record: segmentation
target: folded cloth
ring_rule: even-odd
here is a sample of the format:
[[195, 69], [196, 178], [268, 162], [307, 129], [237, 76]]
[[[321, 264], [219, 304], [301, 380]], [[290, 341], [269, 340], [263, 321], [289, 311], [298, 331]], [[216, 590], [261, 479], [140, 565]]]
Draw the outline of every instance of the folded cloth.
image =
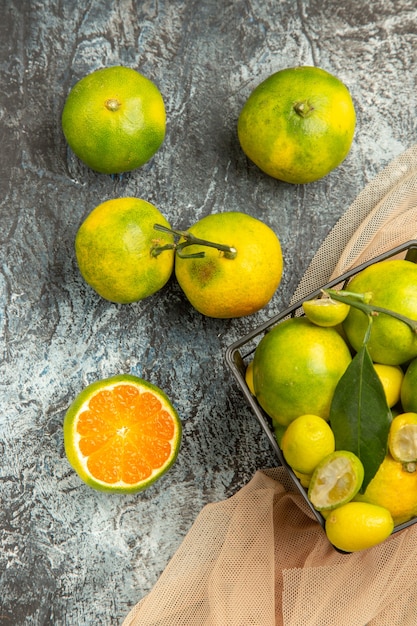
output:
[[[417, 626], [417, 524], [394, 534], [383, 543], [362, 552], [342, 555], [332, 547], [303, 498], [295, 489], [282, 467], [256, 472], [252, 480], [229, 499], [205, 506], [151, 592], [130, 611], [122, 626], [336, 626]], [[383, 252], [417, 237], [417, 146], [413, 146], [390, 163], [360, 194], [328, 235], [310, 264], [293, 297], [294, 303], [333, 278]]]
[[415, 566], [417, 555], [417, 525], [396, 533], [383, 543], [371, 549], [351, 554], [342, 554], [334, 550], [300, 494], [296, 492], [282, 467], [257, 472], [249, 483], [228, 500], [204, 506], [192, 527], [151, 592], [135, 606], [124, 621], [123, 626], [332, 626], [338, 624], [345, 626], [415, 626], [417, 611], [417, 579]]

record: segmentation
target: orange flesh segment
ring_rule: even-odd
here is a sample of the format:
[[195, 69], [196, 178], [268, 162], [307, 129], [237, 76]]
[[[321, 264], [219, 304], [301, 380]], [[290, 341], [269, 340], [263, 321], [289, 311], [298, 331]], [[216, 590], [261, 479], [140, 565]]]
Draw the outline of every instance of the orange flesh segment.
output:
[[87, 468], [94, 478], [109, 484], [120, 483], [135, 484], [149, 477], [168, 460], [172, 452], [171, 441], [175, 433], [174, 419], [163, 407], [159, 399], [149, 390], [141, 391], [135, 386], [128, 384], [120, 384], [113, 388], [100, 391], [91, 398], [87, 409], [78, 415], [77, 430], [79, 437], [79, 449], [82, 455], [87, 458]]

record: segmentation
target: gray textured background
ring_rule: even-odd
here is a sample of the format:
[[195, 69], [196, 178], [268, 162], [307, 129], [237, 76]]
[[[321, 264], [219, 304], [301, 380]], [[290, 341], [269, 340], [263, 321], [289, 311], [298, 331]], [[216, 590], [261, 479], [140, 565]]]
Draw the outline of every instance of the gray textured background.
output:
[[[361, 189], [393, 158], [416, 141], [417, 12], [414, 0], [345, 0], [173, 0], [68, 1], [0, 0], [0, 115], [1, 143], [0, 246], [0, 625], [119, 625], [131, 607], [151, 589], [204, 504], [232, 496], [258, 469], [276, 464], [267, 440], [224, 367], [224, 348], [286, 305], [316, 249]], [[106, 303], [83, 283], [74, 261], [73, 240], [81, 221], [100, 201], [125, 195], [139, 196], [157, 205], [174, 227], [184, 228], [210, 212], [240, 209], [269, 223], [281, 239], [286, 264], [282, 284], [268, 307], [249, 318], [225, 321], [203, 318], [188, 305], [174, 280], [155, 296], [141, 303], [123, 306]], [[139, 496], [114, 496], [97, 493], [83, 485], [68, 465], [63, 450], [62, 420], [67, 406], [84, 385], [96, 379], [124, 372], [140, 375], [167, 390], [183, 419], [184, 437], [177, 464], [160, 482]], [[357, 129], [352, 149], [344, 164], [321, 181], [304, 186], [293, 186], [268, 178], [247, 161], [237, 142], [236, 123], [239, 111], [253, 87], [275, 70], [302, 64], [317, 65], [337, 75], [350, 89], [357, 112]], [[166, 141], [151, 162], [133, 173], [115, 179], [89, 171], [67, 150], [60, 126], [60, 116], [66, 95], [77, 80], [94, 69], [119, 64], [135, 67], [159, 85], [166, 104], [168, 120]]]

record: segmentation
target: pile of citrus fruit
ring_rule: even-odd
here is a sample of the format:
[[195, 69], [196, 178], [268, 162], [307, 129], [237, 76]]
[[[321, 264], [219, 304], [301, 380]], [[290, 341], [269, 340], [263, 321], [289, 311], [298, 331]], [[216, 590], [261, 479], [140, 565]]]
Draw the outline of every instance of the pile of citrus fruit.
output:
[[[238, 119], [237, 134], [243, 152], [266, 174], [289, 183], [302, 184], [318, 180], [340, 165], [349, 153], [354, 135], [356, 120], [355, 108], [347, 87], [336, 77], [321, 68], [302, 66], [277, 71], [267, 78], [252, 91], [243, 106]], [[96, 172], [113, 175], [131, 171], [146, 164], [161, 147], [166, 134], [166, 112], [163, 97], [155, 83], [134, 69], [121, 66], [115, 66], [94, 71], [80, 79], [70, 90], [62, 112], [62, 128], [67, 143], [78, 158]]]
[[[247, 384], [260, 405], [271, 419], [284, 459], [306, 490], [311, 505], [323, 515], [329, 540], [342, 551], [350, 552], [371, 547], [390, 535], [394, 527], [417, 516], [417, 265], [407, 260], [394, 259], [373, 263], [356, 274], [343, 291], [324, 290], [323, 297], [302, 302], [303, 314], [283, 320], [271, 328], [261, 339], [246, 372]], [[369, 458], [370, 452], [377, 443], [377, 457]]]
[[[186, 297], [199, 312], [210, 317], [227, 318], [252, 314], [265, 306], [271, 299], [281, 281], [283, 264], [280, 241], [269, 227], [252, 216], [237, 212], [208, 215], [185, 232], [171, 231], [167, 220], [156, 207], [142, 199], [120, 198], [98, 205], [81, 225], [76, 237], [76, 257], [82, 277], [103, 297], [117, 303], [132, 303], [152, 295], [165, 285], [173, 271], [175, 258], [175, 276]], [[288, 182], [303, 183], [321, 178], [341, 163], [349, 151], [354, 133], [356, 117], [352, 100], [347, 88], [338, 78], [317, 67], [297, 67], [278, 71], [251, 92], [238, 119], [237, 132], [243, 151], [267, 173]], [[68, 144], [77, 157], [96, 172], [113, 175], [131, 171], [147, 163], [163, 145], [166, 129], [166, 116], [164, 100], [157, 86], [149, 79], [132, 68], [116, 66], [94, 71], [80, 79], [70, 90], [62, 112], [62, 129]], [[181, 241], [173, 240], [178, 233]]]
[[[251, 216], [240, 212], [227, 212], [209, 215], [191, 225], [187, 231], [173, 230], [167, 219], [156, 206], [140, 198], [124, 197], [101, 202], [89, 213], [78, 229], [75, 240], [76, 261], [82, 277], [103, 299], [122, 304], [138, 302], [160, 291], [174, 274], [187, 299], [203, 315], [220, 318], [238, 317], [255, 313], [269, 302], [281, 281], [283, 264], [280, 240], [268, 225]], [[97, 381], [80, 392], [66, 414], [64, 426], [65, 451], [72, 466], [87, 484], [100, 490], [132, 492], [146, 488], [167, 471], [177, 457], [181, 436], [181, 423], [173, 406], [162, 390], [141, 379], [125, 375]], [[166, 129], [165, 102], [156, 84], [136, 70], [121, 65], [94, 71], [77, 82], [70, 90], [62, 112], [62, 130], [68, 145], [80, 160], [98, 173], [116, 175], [139, 168], [149, 161], [163, 145]]]
[[[283, 321], [263, 337], [246, 372], [249, 387], [271, 420], [285, 459], [308, 492], [309, 501], [326, 519], [326, 532], [333, 545], [348, 552], [367, 548], [385, 539], [397, 524], [417, 514], [417, 335], [410, 321], [417, 318], [417, 266], [403, 260], [373, 265], [350, 281], [348, 296], [323, 297], [303, 303], [304, 315]], [[190, 304], [203, 315], [216, 318], [232, 318], [249, 315], [267, 306], [281, 282], [284, 260], [279, 239], [267, 224], [245, 213], [228, 211], [207, 215], [184, 230], [175, 230], [157, 207], [141, 198], [125, 197], [101, 202], [85, 217], [76, 234], [75, 255], [82, 278], [104, 299], [120, 304], [136, 303], [159, 292], [174, 275]], [[122, 375], [92, 383], [79, 394], [66, 413], [64, 424], [65, 451], [73, 468], [90, 487], [115, 492], [135, 492], [146, 488], [169, 469], [177, 457], [181, 438], [181, 421], [172, 403], [161, 389], [136, 376]], [[236, 131], [242, 150], [264, 173], [288, 183], [305, 184], [322, 178], [344, 161], [351, 147], [357, 118], [349, 91], [339, 79], [318, 67], [295, 67], [273, 73], [252, 91], [240, 112]], [[149, 162], [163, 144], [167, 125], [163, 96], [153, 82], [133, 69], [118, 66], [95, 71], [78, 81], [70, 91], [62, 113], [62, 129], [68, 145], [80, 160], [98, 173], [116, 175], [134, 170]], [[360, 395], [360, 420], [353, 414], [350, 400], [344, 424], [340, 408], [350, 394], [355, 401]], [[365, 452], [348, 441], [369, 442], [371, 435], [381, 446], [373, 460], [374, 444]], [[367, 423], [366, 409], [373, 413]]]

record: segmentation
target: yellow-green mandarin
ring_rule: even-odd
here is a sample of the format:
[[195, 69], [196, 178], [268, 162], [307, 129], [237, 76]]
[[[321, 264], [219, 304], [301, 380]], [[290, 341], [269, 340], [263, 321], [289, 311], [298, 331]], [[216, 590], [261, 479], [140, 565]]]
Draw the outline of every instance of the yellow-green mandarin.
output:
[[86, 282], [103, 298], [118, 303], [129, 303], [138, 301], [153, 294], [165, 285], [173, 272], [174, 260], [174, 250], [167, 250], [154, 257], [152, 251], [154, 247], [173, 243], [172, 234], [154, 230], [154, 223], [169, 227], [167, 220], [155, 206], [142, 199], [127, 197], [109, 200], [97, 206], [87, 217], [81, 225], [76, 235], [75, 244], [76, 257], [81, 274]]
[[[369, 266], [353, 277], [346, 288], [347, 291], [359, 294], [367, 294], [368, 303], [393, 311], [413, 320], [417, 320], [417, 265], [407, 260], [394, 259], [376, 263]], [[402, 364], [417, 356], [417, 335], [407, 324], [384, 313], [380, 313], [373, 318], [370, 336], [367, 346], [371, 357], [374, 362], [391, 365], [397, 365]], [[357, 352], [361, 348], [368, 326], [368, 316], [363, 312], [351, 306], [348, 316], [343, 323], [343, 327], [350, 343]]]
[[195, 243], [184, 249], [183, 254], [193, 254], [204, 253], [204, 258], [183, 258], [177, 253], [175, 259], [175, 273], [179, 284], [192, 306], [203, 315], [215, 318], [231, 318], [249, 315], [264, 307], [271, 299], [280, 283], [283, 269], [283, 260], [281, 246], [278, 238], [271, 228], [258, 219], [240, 212], [226, 212], [207, 215], [189, 228], [188, 232], [198, 238], [233, 248], [235, 252], [231, 257], [215, 248]]
[[239, 116], [237, 130], [241, 146], [246, 155], [263, 171], [273, 177], [291, 183], [308, 183], [323, 177], [342, 162], [349, 152], [353, 138], [356, 120], [355, 109], [348, 89], [338, 78], [317, 67], [302, 66], [281, 70], [271, 75], [253, 90], [243, 107]]
[[255, 395], [260, 405], [273, 420], [285, 426], [301, 415], [313, 414], [328, 420], [332, 398], [337, 384], [351, 361], [351, 354], [344, 340], [334, 328], [323, 328], [312, 324], [305, 316], [282, 321], [264, 336], [258, 345], [254, 354], [253, 376]]
[[84, 163], [97, 172], [108, 174], [115, 174], [129, 171], [138, 168], [148, 161], [160, 147], [164, 140], [166, 127], [166, 115], [164, 102], [161, 93], [153, 82], [135, 70], [121, 66], [99, 69], [86, 76], [76, 83], [70, 92], [65, 103], [62, 115], [62, 126], [65, 138], [73, 151]]

